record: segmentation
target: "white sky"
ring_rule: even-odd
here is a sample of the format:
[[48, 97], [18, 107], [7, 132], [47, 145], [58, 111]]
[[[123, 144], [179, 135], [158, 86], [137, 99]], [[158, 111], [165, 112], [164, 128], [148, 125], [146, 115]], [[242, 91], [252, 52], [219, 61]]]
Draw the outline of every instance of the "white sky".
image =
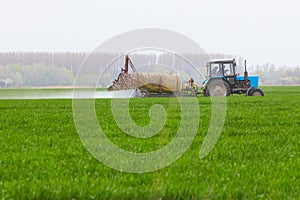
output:
[[280, 66], [284, 65], [294, 67], [300, 65], [300, 1], [294, 0], [287, 0], [281, 1], [269, 0], [167, 0], [65, 0], [0, 0], [0, 51], [91, 51], [106, 40], [120, 33], [140, 28], [162, 28], [172, 30], [185, 35], [195, 41], [208, 52], [215, 52], [229, 54], [240, 55], [248, 59], [249, 63], [253, 65], [269, 62]]

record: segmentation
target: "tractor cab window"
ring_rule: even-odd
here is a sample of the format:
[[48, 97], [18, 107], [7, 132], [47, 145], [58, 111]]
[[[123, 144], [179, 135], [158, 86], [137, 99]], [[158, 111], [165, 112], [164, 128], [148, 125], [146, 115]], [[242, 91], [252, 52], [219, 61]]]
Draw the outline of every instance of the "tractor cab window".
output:
[[220, 76], [224, 75], [222, 73], [222, 67], [221, 63], [211, 63], [210, 66], [210, 76]]
[[224, 76], [234, 76], [233, 64], [231, 63], [223, 63], [224, 72]]

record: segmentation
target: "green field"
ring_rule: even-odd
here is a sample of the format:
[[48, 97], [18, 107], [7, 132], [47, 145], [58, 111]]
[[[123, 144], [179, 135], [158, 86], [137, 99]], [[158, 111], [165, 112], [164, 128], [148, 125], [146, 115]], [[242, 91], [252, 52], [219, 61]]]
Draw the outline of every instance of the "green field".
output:
[[[130, 199], [300, 199], [300, 87], [263, 87], [265, 97], [227, 96], [227, 115], [222, 133], [214, 149], [203, 159], [199, 159], [199, 150], [208, 127], [211, 109], [209, 97], [198, 97], [199, 101], [201, 118], [198, 133], [192, 145], [185, 154], [170, 166], [154, 172], [138, 174], [133, 174], [114, 170], [102, 164], [89, 153], [81, 142], [74, 125], [71, 99], [51, 100], [0, 100], [0, 199]], [[141, 126], [149, 124], [148, 112], [151, 105], [160, 104], [164, 106], [168, 114], [165, 126], [161, 133], [149, 139], [139, 139], [126, 135], [119, 129], [114, 121], [110, 108], [110, 99], [96, 99], [96, 109], [100, 124], [110, 140], [125, 150], [136, 152], [146, 152], [155, 150], [167, 144], [175, 135], [179, 125], [180, 115], [180, 109], [175, 98], [148, 98], [144, 99], [133, 99], [129, 102], [132, 119]], [[0, 90], [0, 95], [8, 91]]]

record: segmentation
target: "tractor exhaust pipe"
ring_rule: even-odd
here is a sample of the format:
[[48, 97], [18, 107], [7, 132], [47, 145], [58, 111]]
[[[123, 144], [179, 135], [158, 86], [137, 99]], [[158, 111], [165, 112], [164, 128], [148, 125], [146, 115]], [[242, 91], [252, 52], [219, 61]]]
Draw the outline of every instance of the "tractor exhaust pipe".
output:
[[245, 60], [244, 63], [244, 77], [247, 84], [248, 84], [248, 79], [249, 81], [248, 77], [248, 74], [246, 64], [247, 60]]

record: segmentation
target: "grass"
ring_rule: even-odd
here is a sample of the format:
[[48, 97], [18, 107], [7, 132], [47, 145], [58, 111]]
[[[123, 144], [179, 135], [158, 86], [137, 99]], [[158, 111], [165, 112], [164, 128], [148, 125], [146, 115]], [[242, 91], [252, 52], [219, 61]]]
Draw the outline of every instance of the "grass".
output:
[[[300, 87], [264, 87], [265, 97], [232, 96], [227, 98], [227, 116], [222, 134], [216, 145], [207, 157], [200, 159], [199, 154], [200, 147], [207, 130], [210, 117], [210, 98], [199, 97], [201, 120], [196, 138], [188, 151], [179, 159], [170, 166], [154, 172], [141, 174], [133, 174], [117, 171], [103, 165], [90, 154], [82, 144], [76, 131], [72, 113], [72, 100], [0, 100], [0, 199], [64, 199], [68, 198], [85, 199], [187, 199], [300, 199], [300, 169]], [[142, 126], [149, 124], [148, 112], [151, 105], [158, 103], [164, 106], [169, 116], [161, 133], [149, 139], [136, 139], [125, 134], [117, 127], [110, 110], [110, 99], [96, 100], [96, 109], [100, 124], [109, 138], [119, 146], [127, 150], [137, 152], [147, 152], [164, 146], [173, 138], [179, 125], [180, 115], [176, 98], [149, 98], [147, 99], [134, 99], [130, 101], [130, 108], [132, 119], [138, 124]]]

